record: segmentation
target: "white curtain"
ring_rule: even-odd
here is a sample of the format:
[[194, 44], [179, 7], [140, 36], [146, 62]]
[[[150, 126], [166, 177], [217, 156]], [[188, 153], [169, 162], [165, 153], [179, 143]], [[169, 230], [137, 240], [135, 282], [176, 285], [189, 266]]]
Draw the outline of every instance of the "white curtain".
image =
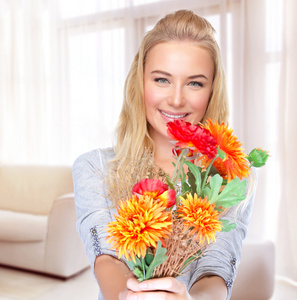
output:
[[284, 50], [282, 54], [282, 67], [280, 79], [280, 84], [281, 88], [278, 96], [279, 102], [279, 127], [278, 137], [280, 161], [281, 177], [278, 183], [281, 187], [280, 205], [278, 223], [278, 241], [277, 263], [279, 275], [289, 284], [294, 285], [297, 291], [297, 258], [296, 254], [297, 240], [297, 218], [296, 220], [297, 205], [295, 187], [297, 177], [296, 173], [297, 167], [297, 160], [295, 156], [297, 147], [296, 129], [297, 127], [297, 86], [296, 82], [297, 76], [297, 23], [296, 19], [297, 3], [295, 0], [286, 0], [284, 10]]
[[60, 149], [60, 136], [53, 133], [52, 128], [56, 127], [63, 127], [63, 119], [59, 117], [63, 112], [60, 104], [57, 86], [59, 85], [57, 58], [58, 53], [56, 33], [52, 24], [55, 22], [53, 12], [46, 1], [30, 1], [0, 0], [0, 103], [1, 107], [0, 114], [0, 163], [6, 163], [23, 162], [37, 160], [41, 162], [49, 159], [49, 149], [54, 145]]
[[296, 95], [297, 62], [297, 22], [296, 18], [297, 4], [295, 0], [247, 0], [242, 2], [242, 31], [239, 40], [241, 45], [240, 56], [233, 84], [238, 84], [238, 98], [233, 97], [233, 124], [240, 137], [244, 142], [246, 150], [256, 146], [262, 146], [270, 151], [270, 156], [266, 167], [259, 170], [259, 180], [254, 210], [248, 234], [265, 237], [275, 242], [276, 248], [276, 281], [286, 285], [297, 292], [297, 258], [296, 254], [297, 240], [297, 221], [296, 217], [297, 205], [295, 193], [295, 187], [297, 162], [294, 156], [297, 143], [296, 129], [297, 125], [296, 115], [297, 111]]
[[250, 227], [250, 234], [265, 237], [275, 242], [277, 251], [277, 275], [291, 284], [297, 281], [297, 257], [294, 253], [297, 245], [297, 222], [294, 214], [297, 208], [294, 192], [296, 161], [293, 154], [296, 147], [296, 92], [297, 65], [296, 18], [297, 4], [295, 0], [115, 0], [108, 1], [98, 0], [0, 0], [0, 163], [43, 164], [71, 164], [78, 155], [94, 148], [110, 146], [112, 142], [112, 135], [121, 107], [124, 81], [143, 34], [164, 14], [179, 9], [190, 9], [207, 18], [216, 29], [226, 71], [231, 104], [231, 124], [247, 152], [258, 145], [269, 150], [271, 155], [267, 165], [259, 171], [259, 180], [256, 203]]
[[[231, 41], [225, 33], [231, 28], [233, 22], [239, 22], [236, 10], [240, 10], [241, 1], [201, 0], [188, 0], [186, 4], [180, 0], [115, 0], [111, 1], [93, 0], [0, 0], [0, 106], [0, 159], [0, 163], [43, 164], [71, 164], [78, 155], [93, 148], [111, 146], [113, 133], [121, 107], [124, 82], [130, 66], [144, 33], [153, 26], [161, 16], [178, 9], [191, 9], [209, 19], [218, 32], [218, 39], [222, 47], [226, 69], [228, 62], [227, 56], [231, 57], [234, 51], [228, 45]], [[239, 31], [234, 30], [238, 36]]]

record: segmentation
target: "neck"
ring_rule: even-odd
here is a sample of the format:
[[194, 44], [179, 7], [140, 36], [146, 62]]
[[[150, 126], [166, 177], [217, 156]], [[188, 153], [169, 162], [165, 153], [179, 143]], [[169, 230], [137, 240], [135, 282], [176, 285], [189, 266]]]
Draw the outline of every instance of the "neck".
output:
[[159, 141], [155, 141], [155, 151], [154, 156], [155, 164], [159, 166], [165, 170], [168, 174], [172, 175], [174, 168], [172, 162], [174, 162], [172, 150], [174, 146], [169, 140], [163, 139]]

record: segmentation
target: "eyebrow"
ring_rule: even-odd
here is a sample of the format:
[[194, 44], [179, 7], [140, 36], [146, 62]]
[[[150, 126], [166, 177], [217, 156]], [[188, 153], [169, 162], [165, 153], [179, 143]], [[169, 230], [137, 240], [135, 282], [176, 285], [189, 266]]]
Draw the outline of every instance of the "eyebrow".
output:
[[[160, 74], [170, 77], [171, 77], [173, 76], [169, 73], [161, 70], [155, 70], [150, 73], [152, 74]], [[202, 74], [196, 74], [198, 75], [193, 75], [188, 77], [189, 79], [204, 78], [207, 80], [208, 80], [208, 77]]]

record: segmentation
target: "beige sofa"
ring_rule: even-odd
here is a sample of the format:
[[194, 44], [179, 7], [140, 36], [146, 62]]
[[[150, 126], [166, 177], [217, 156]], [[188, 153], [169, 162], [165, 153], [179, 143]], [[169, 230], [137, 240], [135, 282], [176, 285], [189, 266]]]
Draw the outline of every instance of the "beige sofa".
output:
[[88, 267], [88, 262], [83, 245], [76, 230], [76, 213], [73, 193], [72, 172], [71, 167], [23, 166], [17, 166], [1, 165], [0, 170], [0, 264], [49, 274], [64, 278], [69, 277]]

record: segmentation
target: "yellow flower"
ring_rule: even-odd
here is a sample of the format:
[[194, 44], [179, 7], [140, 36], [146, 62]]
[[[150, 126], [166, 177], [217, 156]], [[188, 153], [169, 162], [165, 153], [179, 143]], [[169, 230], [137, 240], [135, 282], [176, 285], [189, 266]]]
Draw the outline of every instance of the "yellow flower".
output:
[[[223, 123], [219, 124], [216, 120], [213, 124], [211, 120], [207, 120], [205, 128], [209, 130], [215, 139], [217, 143], [217, 147], [222, 150], [226, 153], [225, 159], [218, 158], [214, 161], [213, 166], [218, 170], [219, 174], [229, 182], [236, 177], [242, 179], [248, 176], [250, 171], [249, 164], [247, 156], [243, 151], [242, 145], [235, 135], [233, 134], [233, 130]], [[211, 160], [205, 155], [201, 157], [201, 164], [206, 167], [210, 164]]]
[[158, 202], [149, 196], [139, 196], [139, 199], [134, 195], [126, 201], [122, 200], [120, 203], [117, 216], [115, 216], [116, 221], [109, 223], [107, 231], [109, 234], [107, 238], [109, 243], [111, 243], [111, 248], [117, 250], [119, 253], [119, 257], [124, 256], [128, 259], [132, 259], [135, 263], [135, 255], [145, 257], [147, 248], [152, 247], [156, 247], [159, 240], [168, 237], [170, 233], [172, 223], [171, 220], [171, 212], [165, 211], [166, 209], [162, 202]]
[[190, 235], [195, 234], [199, 240], [200, 244], [204, 244], [206, 238], [208, 245], [210, 241], [215, 242], [216, 238], [216, 232], [220, 232], [222, 228], [222, 225], [218, 218], [218, 211], [215, 210], [215, 204], [210, 205], [207, 201], [207, 198], [203, 199], [194, 194], [194, 199], [191, 194], [187, 194], [187, 198], [180, 197], [181, 199], [181, 204], [178, 209], [179, 217], [183, 219], [184, 223], [185, 229], [190, 229]]

